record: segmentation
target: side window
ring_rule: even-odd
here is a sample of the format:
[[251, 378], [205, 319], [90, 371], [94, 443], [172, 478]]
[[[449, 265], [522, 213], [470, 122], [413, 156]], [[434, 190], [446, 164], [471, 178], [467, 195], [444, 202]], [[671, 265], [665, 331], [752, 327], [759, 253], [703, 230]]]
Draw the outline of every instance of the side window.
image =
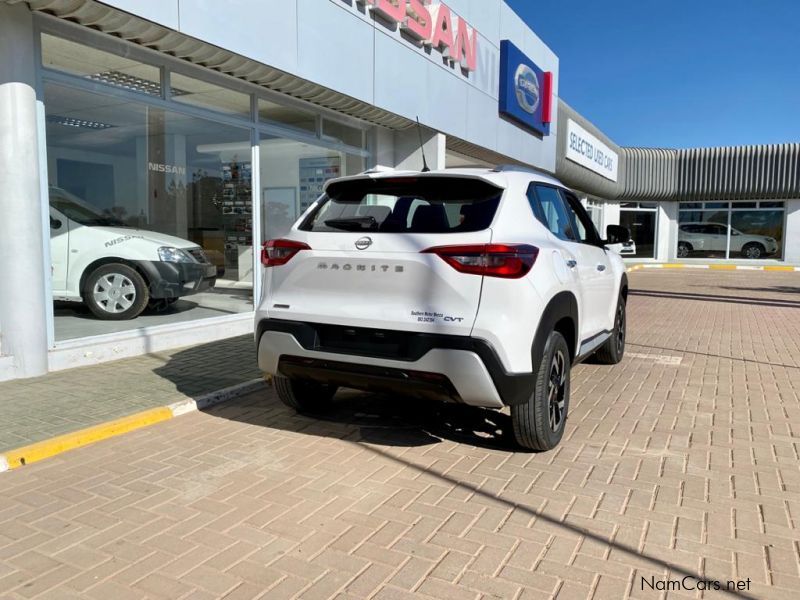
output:
[[584, 243], [595, 245], [599, 243], [600, 237], [597, 232], [591, 219], [578, 198], [573, 194], [565, 190], [560, 191], [565, 200], [569, 212], [575, 223], [575, 230], [580, 241]]
[[534, 214], [556, 237], [566, 241], [579, 241], [576, 234], [574, 222], [568, 211], [563, 198], [556, 188], [540, 185], [531, 184], [528, 190], [528, 199]]

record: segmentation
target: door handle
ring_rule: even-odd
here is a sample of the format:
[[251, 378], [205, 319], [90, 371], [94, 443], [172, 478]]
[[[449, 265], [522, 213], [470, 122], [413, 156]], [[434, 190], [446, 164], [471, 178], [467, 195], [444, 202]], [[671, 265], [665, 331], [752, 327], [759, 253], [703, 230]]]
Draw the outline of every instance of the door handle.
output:
[[598, 264], [597, 266], [597, 270], [601, 272], [605, 271], [606, 270], [606, 266], [602, 264]]
[[566, 261], [567, 266], [570, 268], [575, 268], [577, 265], [577, 261], [574, 259], [570, 259]]

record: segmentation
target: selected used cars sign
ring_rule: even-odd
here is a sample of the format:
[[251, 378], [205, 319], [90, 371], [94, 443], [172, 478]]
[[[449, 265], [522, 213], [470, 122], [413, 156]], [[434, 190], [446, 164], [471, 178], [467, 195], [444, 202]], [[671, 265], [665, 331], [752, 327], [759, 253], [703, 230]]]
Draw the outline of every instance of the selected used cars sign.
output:
[[605, 144], [574, 121], [568, 118], [566, 145], [566, 158], [616, 183], [618, 179], [618, 155]]

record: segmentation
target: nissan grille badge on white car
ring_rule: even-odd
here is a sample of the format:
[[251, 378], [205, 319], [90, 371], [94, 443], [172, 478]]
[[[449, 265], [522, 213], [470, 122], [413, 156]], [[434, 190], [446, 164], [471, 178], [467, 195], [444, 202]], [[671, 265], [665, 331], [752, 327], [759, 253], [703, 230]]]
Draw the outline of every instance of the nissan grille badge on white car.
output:
[[515, 75], [515, 83], [517, 100], [521, 108], [530, 114], [534, 114], [538, 108], [540, 100], [540, 92], [538, 79], [535, 72], [526, 64], [520, 64]]
[[355, 245], [358, 250], [366, 250], [372, 245], [373, 241], [370, 237], [362, 237], [355, 242]]

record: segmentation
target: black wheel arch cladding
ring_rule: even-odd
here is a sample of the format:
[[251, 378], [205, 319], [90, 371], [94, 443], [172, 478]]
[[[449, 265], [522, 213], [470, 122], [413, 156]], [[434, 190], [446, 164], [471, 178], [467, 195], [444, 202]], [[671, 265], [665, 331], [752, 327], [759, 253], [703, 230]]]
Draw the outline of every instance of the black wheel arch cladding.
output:
[[570, 359], [574, 361], [579, 345], [579, 316], [577, 300], [571, 292], [563, 291], [554, 296], [547, 305], [542, 313], [534, 338], [532, 346], [532, 363], [533, 375], [537, 373], [547, 340], [551, 332], [556, 329], [559, 323], [571, 323], [571, 335], [567, 335], [563, 327], [559, 327], [566, 340], [570, 353]]

